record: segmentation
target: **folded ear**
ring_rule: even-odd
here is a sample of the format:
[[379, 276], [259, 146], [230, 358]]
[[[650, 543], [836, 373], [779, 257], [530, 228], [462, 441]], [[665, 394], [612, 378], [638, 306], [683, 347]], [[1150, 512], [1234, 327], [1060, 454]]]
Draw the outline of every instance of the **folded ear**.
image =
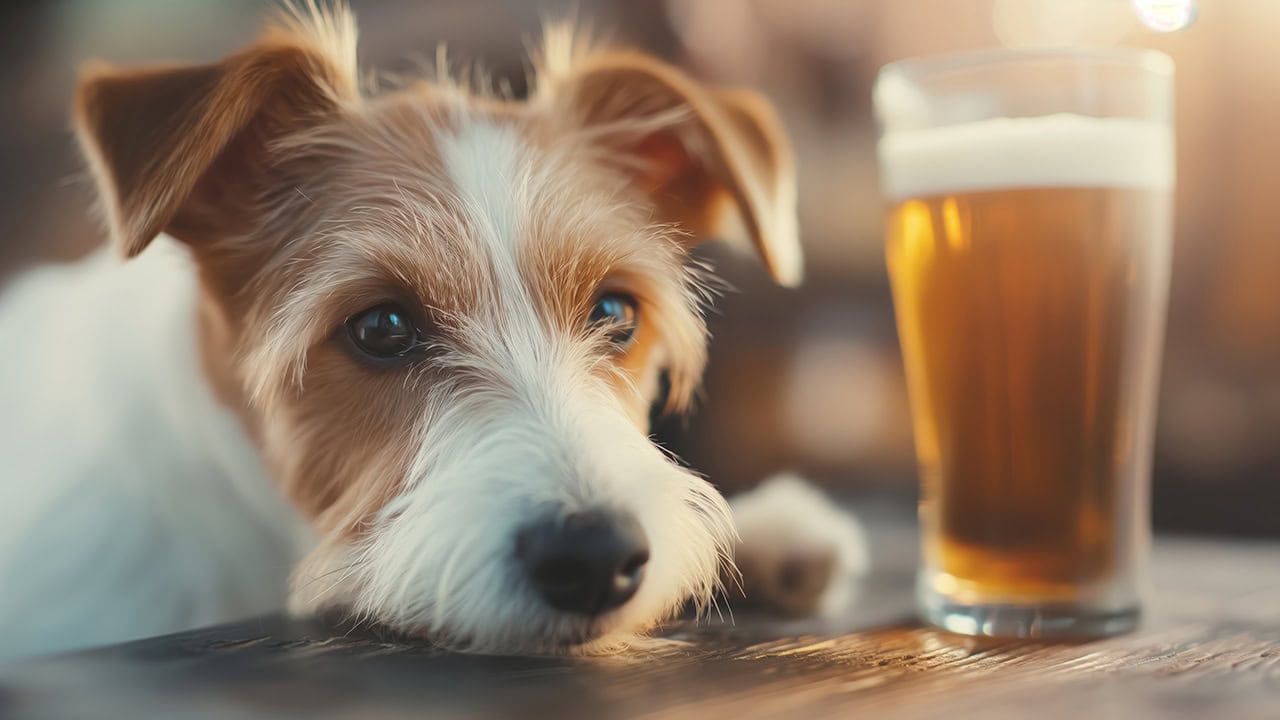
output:
[[114, 242], [130, 257], [140, 252], [162, 231], [191, 244], [245, 230], [269, 165], [270, 143], [283, 135], [315, 124], [343, 104], [358, 99], [353, 20], [341, 9], [331, 13], [289, 17], [245, 51], [214, 64], [121, 71], [98, 66], [85, 70], [77, 90], [74, 112], [75, 130], [98, 186]]
[[616, 51], [591, 55], [556, 72], [542, 91], [591, 133], [592, 140], [604, 144], [604, 157], [633, 173], [637, 184], [650, 194], [664, 221], [680, 224], [697, 240], [712, 236], [731, 238], [745, 234], [777, 283], [796, 286], [803, 276], [802, 256], [797, 233], [795, 169], [791, 147], [770, 103], [757, 93], [743, 90], [716, 90], [705, 87], [677, 69], [641, 53]]

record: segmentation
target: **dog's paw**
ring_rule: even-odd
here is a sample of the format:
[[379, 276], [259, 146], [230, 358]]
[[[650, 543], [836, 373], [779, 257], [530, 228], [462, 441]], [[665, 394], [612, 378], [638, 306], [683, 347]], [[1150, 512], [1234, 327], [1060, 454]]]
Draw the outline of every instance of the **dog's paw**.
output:
[[736, 561], [747, 602], [786, 616], [824, 615], [836, 613], [846, 607], [852, 596], [855, 578], [866, 572], [869, 562], [862, 525], [851, 512], [839, 507], [816, 487], [794, 475], [777, 475], [755, 489], [730, 499], [740, 537], [736, 552]]

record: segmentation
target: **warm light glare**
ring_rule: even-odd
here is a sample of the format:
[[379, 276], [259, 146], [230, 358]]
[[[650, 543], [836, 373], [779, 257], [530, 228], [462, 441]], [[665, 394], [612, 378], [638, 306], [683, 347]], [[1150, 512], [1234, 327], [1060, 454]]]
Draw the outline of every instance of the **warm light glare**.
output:
[[1140, 21], [1151, 30], [1158, 32], [1173, 32], [1186, 28], [1193, 20], [1195, 16], [1195, 6], [1193, 0], [1132, 0], [1133, 7]]

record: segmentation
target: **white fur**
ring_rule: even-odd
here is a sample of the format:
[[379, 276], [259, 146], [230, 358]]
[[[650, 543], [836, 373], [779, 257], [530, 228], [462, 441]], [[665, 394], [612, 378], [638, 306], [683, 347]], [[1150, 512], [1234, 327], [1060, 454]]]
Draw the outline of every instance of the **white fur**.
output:
[[502, 299], [512, 301], [527, 298], [528, 294], [519, 277], [518, 259], [525, 222], [517, 205], [518, 196], [525, 194], [526, 188], [520, 187], [530, 174], [528, 169], [533, 161], [532, 152], [513, 130], [483, 121], [463, 120], [457, 133], [437, 133], [436, 137], [446, 172], [458, 191], [458, 201], [471, 221], [478, 226], [472, 240], [483, 245], [493, 270], [499, 278]]
[[[357, 609], [409, 629], [427, 630], [436, 638], [475, 650], [548, 650], [572, 640], [605, 639], [613, 632], [635, 632], [668, 615], [687, 597], [706, 598], [713, 590], [722, 557], [731, 543], [732, 524], [723, 500], [709, 485], [674, 466], [641, 434], [602, 389], [588, 384], [569, 358], [553, 358], [536, 378], [504, 377], [488, 388], [471, 387], [457, 394], [441, 387], [433, 399], [433, 413], [406, 491], [384, 509], [362, 554]], [[613, 614], [593, 623], [549, 611], [526, 580], [515, 556], [515, 533], [544, 516], [603, 508], [635, 514], [650, 541], [651, 558], [637, 596]]]
[[300, 519], [274, 490], [236, 419], [215, 403], [199, 369], [196, 352], [194, 271], [185, 249], [163, 237], [135, 261], [125, 264], [105, 249], [76, 264], [48, 267], [29, 273], [0, 295], [0, 334], [6, 345], [0, 353], [0, 433], [0, 658], [119, 641], [262, 613], [283, 604], [288, 571], [308, 541]]

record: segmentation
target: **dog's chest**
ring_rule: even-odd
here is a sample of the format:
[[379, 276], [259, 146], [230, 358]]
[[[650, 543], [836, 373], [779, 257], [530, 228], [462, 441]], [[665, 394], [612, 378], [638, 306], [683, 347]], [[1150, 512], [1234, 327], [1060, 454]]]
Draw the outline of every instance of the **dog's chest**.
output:
[[288, 571], [306, 542], [300, 521], [267, 479], [252, 446], [231, 414], [215, 403], [197, 364], [194, 273], [184, 250], [164, 239], [133, 262], [124, 264], [104, 251], [76, 264], [36, 270], [0, 294], [0, 409], [0, 617], [0, 635], [7, 640], [0, 655], [45, 651], [125, 639], [224, 620], [283, 606]]

